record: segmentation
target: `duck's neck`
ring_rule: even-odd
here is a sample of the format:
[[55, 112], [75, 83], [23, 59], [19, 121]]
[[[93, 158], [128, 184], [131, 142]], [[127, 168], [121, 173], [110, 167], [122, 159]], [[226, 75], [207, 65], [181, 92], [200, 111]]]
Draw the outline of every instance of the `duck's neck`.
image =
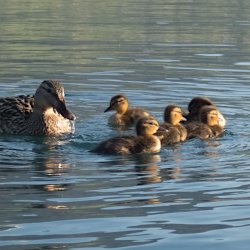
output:
[[53, 108], [50, 108], [42, 111], [42, 110], [34, 108], [33, 113], [32, 113], [28, 122], [28, 128], [30, 129], [30, 133], [34, 134], [35, 135], [56, 135], [56, 134], [61, 132], [59, 127], [58, 126], [57, 122], [60, 115], [54, 112]]
[[37, 135], [41, 135], [46, 134], [46, 119], [43, 118], [45, 118], [44, 113], [39, 110], [34, 109], [27, 122], [28, 123], [27, 126], [28, 131], [26, 131], [30, 134]]

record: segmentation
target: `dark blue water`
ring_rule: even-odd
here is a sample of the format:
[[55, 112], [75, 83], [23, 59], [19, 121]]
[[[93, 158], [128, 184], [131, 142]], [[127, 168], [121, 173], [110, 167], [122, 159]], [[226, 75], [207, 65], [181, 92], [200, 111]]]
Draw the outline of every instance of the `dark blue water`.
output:
[[[237, 1], [165, 1], [161, 0], [123, 1], [22, 1], [1, 1], [0, 96], [11, 96], [21, 94], [32, 94], [43, 79], [56, 79], [61, 81], [65, 89], [67, 104], [77, 117], [75, 134], [58, 138], [0, 135], [0, 248], [6, 250], [79, 249], [201, 249], [208, 250], [213, 249], [244, 250], [249, 248], [250, 210], [250, 127], [249, 122], [250, 90], [249, 86], [250, 74], [250, 4], [247, 0]], [[101, 156], [89, 152], [99, 141], [115, 136], [118, 132], [107, 125], [108, 113], [103, 113], [111, 97], [121, 92], [127, 96], [131, 105], [146, 108], [161, 121], [165, 105], [175, 103], [186, 109], [191, 98], [199, 95], [211, 97], [227, 120], [226, 130], [223, 136], [215, 140], [203, 141], [195, 139], [161, 150], [159, 154], [138, 156]]]

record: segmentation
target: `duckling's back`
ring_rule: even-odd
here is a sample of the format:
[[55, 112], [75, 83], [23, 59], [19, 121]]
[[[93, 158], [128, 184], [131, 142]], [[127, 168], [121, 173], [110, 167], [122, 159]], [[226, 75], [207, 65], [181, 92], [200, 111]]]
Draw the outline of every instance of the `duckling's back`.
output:
[[134, 151], [135, 143], [135, 136], [123, 136], [119, 137], [115, 137], [102, 142], [94, 149], [91, 152], [103, 154], [130, 154]]
[[185, 125], [185, 126], [187, 130], [187, 138], [190, 139], [196, 137], [197, 137], [204, 140], [205, 139], [207, 139], [213, 137], [213, 133], [210, 127], [207, 125], [203, 123], [199, 122], [190, 122]]
[[109, 121], [108, 121], [111, 126], [117, 127], [122, 127], [126, 128], [132, 126], [141, 118], [150, 116], [150, 114], [145, 110], [141, 108], [130, 108], [123, 114], [119, 114], [117, 113], [112, 115], [109, 119]]

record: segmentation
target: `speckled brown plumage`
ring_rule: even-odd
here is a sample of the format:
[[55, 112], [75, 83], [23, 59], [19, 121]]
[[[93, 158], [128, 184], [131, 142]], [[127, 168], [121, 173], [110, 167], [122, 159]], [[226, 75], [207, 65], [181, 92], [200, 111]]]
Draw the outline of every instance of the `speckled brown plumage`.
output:
[[48, 80], [41, 83], [34, 96], [28, 95], [27, 96], [23, 95], [12, 97], [0, 98], [0, 133], [33, 135], [57, 135], [71, 132], [72, 127], [69, 121], [75, 119], [74, 115], [66, 108], [64, 97], [64, 91], [62, 85], [57, 81]]

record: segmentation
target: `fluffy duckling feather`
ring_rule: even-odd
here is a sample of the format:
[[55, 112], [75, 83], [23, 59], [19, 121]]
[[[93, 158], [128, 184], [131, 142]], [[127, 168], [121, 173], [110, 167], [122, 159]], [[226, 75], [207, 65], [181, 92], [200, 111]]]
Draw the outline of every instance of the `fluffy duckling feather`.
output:
[[131, 126], [135, 124], [139, 118], [150, 116], [148, 112], [141, 108], [129, 108], [128, 99], [123, 95], [116, 95], [111, 98], [109, 107], [103, 112], [114, 111], [116, 111], [116, 113], [110, 116], [108, 120], [108, 122], [111, 126], [125, 128]]
[[179, 122], [183, 121], [187, 121], [186, 120], [183, 116], [183, 112], [180, 107], [179, 107], [175, 105], [169, 105], [165, 108], [164, 115], [164, 124], [161, 125], [161, 127], [165, 128], [165, 131], [157, 131], [156, 135], [161, 137], [161, 141], [162, 145], [169, 145], [177, 143], [181, 141], [185, 141], [187, 136], [187, 131], [185, 127]]
[[137, 122], [136, 126], [136, 130], [137, 136], [130, 135], [132, 136], [118, 136], [107, 140], [100, 143], [92, 152], [104, 154], [124, 154], [147, 153], [152, 153], [159, 152], [161, 148], [161, 144], [160, 139], [153, 134], [159, 129], [159, 125], [156, 119], [152, 117], [143, 117], [145, 118], [140, 118]]
[[199, 116], [200, 122], [194, 121], [196, 122], [191, 122], [186, 124], [186, 128], [188, 132], [188, 138], [198, 137], [201, 139], [216, 138], [224, 132], [224, 127], [220, 125], [220, 117], [219, 112], [215, 106], [209, 105], [207, 106], [203, 106], [200, 111], [200, 115]]
[[[215, 105], [212, 101], [212, 100], [207, 97], [203, 97], [199, 96], [197, 97], [195, 97], [190, 101], [188, 105], [188, 109], [189, 113], [185, 116], [187, 118], [187, 122], [199, 121], [199, 117], [200, 111], [203, 106], [207, 106], [211, 105], [215, 107]], [[219, 122], [220, 126], [225, 127], [226, 123], [226, 121], [224, 117], [218, 109], [217, 109], [219, 116], [220, 120]]]

